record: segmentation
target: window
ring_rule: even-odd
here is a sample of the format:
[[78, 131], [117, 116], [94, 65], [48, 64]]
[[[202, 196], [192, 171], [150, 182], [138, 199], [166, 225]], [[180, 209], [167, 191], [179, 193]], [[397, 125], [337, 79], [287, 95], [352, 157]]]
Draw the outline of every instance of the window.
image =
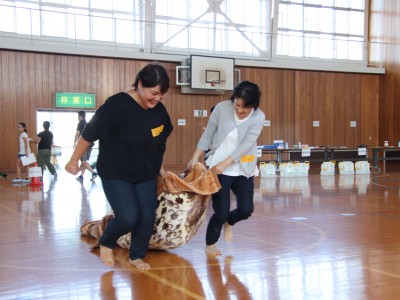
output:
[[67, 8], [67, 38], [72, 39], [85, 40], [89, 40], [91, 34], [90, 27], [87, 25], [90, 24], [90, 16], [88, 11], [84, 9], [72, 8]]
[[349, 60], [355, 60], [359, 61], [363, 60], [365, 39], [364, 35], [365, 29], [365, 0], [295, 0], [283, 1], [277, 1], [276, 25], [275, 54], [279, 56], [285, 56], [328, 59]]
[[63, 37], [67, 37], [66, 26], [66, 18], [67, 16], [65, 12], [65, 8], [49, 7], [42, 7], [42, 35], [46, 36]]
[[139, 33], [144, 22], [140, 22], [139, 6], [143, 0], [48, 0], [27, 0], [23, 1], [13, 0], [0, 0], [0, 31], [34, 36], [53, 37], [70, 39], [73, 43], [77, 40], [97, 41], [128, 44], [143, 47]]
[[214, 1], [166, 0], [162, 1], [156, 1], [155, 16], [155, 42], [153, 46], [155, 51], [177, 51], [239, 56], [249, 56], [265, 58], [269, 56], [269, 43], [271, 0], [232, 0]]
[[0, 0], [0, 33], [13, 33], [19, 35], [28, 35], [32, 38], [40, 36], [40, 40], [58, 38], [67, 43], [80, 43], [97, 42], [98, 45], [133, 48], [150, 53], [193, 54], [221, 56], [248, 59], [267, 60], [284, 58], [337, 60], [363, 62], [367, 56], [366, 25], [367, 1], [362, 0], [134, 0]]

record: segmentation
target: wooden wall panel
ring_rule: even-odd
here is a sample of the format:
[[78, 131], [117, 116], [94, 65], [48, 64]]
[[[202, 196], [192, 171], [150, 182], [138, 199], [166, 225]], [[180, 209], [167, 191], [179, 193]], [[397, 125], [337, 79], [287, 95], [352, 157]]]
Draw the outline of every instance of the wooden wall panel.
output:
[[400, 70], [400, 33], [398, 29], [400, 25], [400, 9], [399, 2], [394, 0], [370, 0], [370, 26], [369, 37], [372, 42], [376, 42], [382, 45], [381, 49], [372, 48], [372, 51], [377, 51], [377, 53], [372, 53], [371, 57], [381, 57], [382, 63], [386, 70], [386, 74], [380, 78], [379, 95], [379, 131], [378, 144], [382, 145], [385, 140], [389, 141], [390, 145], [397, 145], [397, 141], [400, 140]]
[[7, 134], [7, 132], [11, 132], [10, 122], [6, 122], [9, 118], [7, 117], [10, 116], [10, 103], [11, 99], [10, 94], [10, 75], [8, 72], [9, 68], [6, 66], [9, 62], [9, 56], [12, 54], [9, 52], [0, 52], [0, 65], [2, 66], [0, 69], [0, 86], [6, 87], [0, 89], [0, 101], [2, 102], [0, 106], [0, 118], [1, 122], [0, 131], [0, 136], [1, 140], [0, 145], [0, 163], [6, 160], [8, 151], [11, 147], [11, 134]]
[[[360, 133], [360, 142], [367, 145], [372, 146], [379, 145], [379, 127], [381, 126], [381, 122], [379, 120], [379, 114], [376, 112], [379, 112], [379, 81], [373, 79], [377, 76], [369, 75], [371, 76], [363, 76], [361, 80], [361, 84], [360, 89], [361, 93], [360, 116], [360, 121], [358, 125], [361, 128]], [[368, 88], [371, 84], [375, 85], [372, 89]], [[379, 76], [382, 78], [383, 76]]]
[[[365, 92], [361, 89], [360, 80], [365, 77], [364, 81], [375, 85], [368, 91], [377, 93], [378, 85], [378, 76], [370, 76], [363, 74], [348, 74], [321, 72], [314, 72], [296, 71], [296, 124], [295, 138], [304, 143], [316, 146], [324, 145], [335, 146], [345, 145], [350, 146], [355, 146], [360, 144], [361, 139], [360, 128], [364, 125], [360, 123], [361, 119], [361, 106], [363, 102], [362, 95]], [[377, 114], [377, 111], [365, 110], [363, 113]], [[320, 127], [313, 127], [313, 121], [319, 121]], [[350, 121], [356, 121], [357, 127], [350, 127]], [[372, 116], [362, 116], [367, 119]]]
[[[271, 126], [264, 127], [258, 144], [270, 144], [275, 139], [285, 139], [292, 145], [300, 141], [312, 145], [339, 145], [352, 146], [364, 143], [366, 138], [378, 139], [378, 125], [363, 120], [378, 121], [377, 103], [380, 99], [379, 86], [379, 75], [355, 74], [240, 67], [241, 79], [258, 83], [263, 93], [260, 107], [271, 122]], [[53, 109], [55, 93], [59, 91], [90, 92], [96, 94], [98, 107], [111, 95], [129, 88], [133, 84], [137, 71], [149, 62], [124, 59], [101, 58], [9, 51], [0, 51], [1, 75], [0, 97], [1, 107], [1, 120], [0, 171], [15, 172], [15, 158], [17, 151], [17, 137], [16, 122], [23, 121], [27, 123], [30, 136], [34, 136], [41, 128], [36, 128], [36, 109]], [[194, 110], [209, 110], [218, 102], [229, 98], [230, 92], [220, 95], [204, 95], [182, 94], [180, 87], [175, 85], [175, 71], [176, 63], [163, 62], [171, 77], [171, 86], [164, 103], [170, 113], [174, 131], [168, 142], [168, 148], [165, 158], [165, 167], [185, 168], [209, 119], [194, 117]], [[186, 119], [186, 126], [178, 126], [178, 119]], [[349, 128], [349, 121], [357, 121], [357, 128]], [[320, 127], [316, 128], [311, 125], [314, 120], [320, 121]]]

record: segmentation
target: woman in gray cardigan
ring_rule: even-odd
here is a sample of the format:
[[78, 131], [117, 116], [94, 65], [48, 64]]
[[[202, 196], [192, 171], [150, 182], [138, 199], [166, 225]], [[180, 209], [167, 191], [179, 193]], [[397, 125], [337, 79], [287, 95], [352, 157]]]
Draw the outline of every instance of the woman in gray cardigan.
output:
[[[206, 128], [187, 167], [192, 168], [206, 150], [210, 149], [206, 156], [206, 166], [215, 168], [222, 187], [220, 191], [212, 195], [212, 201], [214, 213], [211, 217], [207, 228], [206, 239], [206, 252], [213, 255], [221, 255], [221, 251], [215, 246], [224, 227], [224, 238], [229, 241], [233, 239], [231, 226], [242, 220], [248, 219], [252, 214], [254, 207], [253, 201], [254, 189], [254, 176], [258, 175], [257, 162], [257, 140], [262, 130], [265, 119], [265, 115], [259, 108], [261, 93], [258, 85], [248, 81], [244, 81], [236, 85], [229, 100], [223, 101], [217, 104], [211, 115]], [[230, 210], [230, 190], [236, 195], [237, 208]]]

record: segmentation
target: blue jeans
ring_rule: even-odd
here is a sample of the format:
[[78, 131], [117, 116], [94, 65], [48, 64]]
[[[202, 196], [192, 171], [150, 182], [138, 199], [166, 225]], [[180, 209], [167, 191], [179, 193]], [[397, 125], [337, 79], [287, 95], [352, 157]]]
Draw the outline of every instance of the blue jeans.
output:
[[[226, 221], [229, 225], [233, 225], [242, 220], [248, 219], [251, 215], [254, 209], [253, 197], [254, 193], [254, 177], [247, 178], [244, 176], [229, 176], [220, 174], [218, 178], [222, 187], [218, 192], [212, 195], [212, 204], [214, 213], [211, 217], [207, 227], [206, 238], [206, 245], [214, 245], [219, 239], [223, 226]], [[230, 212], [230, 195], [231, 189], [236, 197], [237, 207]]]
[[153, 231], [155, 220], [155, 212], [157, 205], [157, 178], [142, 182], [133, 183], [122, 180], [102, 180], [103, 188], [105, 194], [110, 205], [113, 210], [115, 217], [107, 225], [104, 232], [99, 241], [101, 245], [112, 249], [117, 246], [117, 241], [119, 237], [131, 232], [131, 242], [129, 256], [132, 260], [144, 257], [147, 251], [149, 242]]

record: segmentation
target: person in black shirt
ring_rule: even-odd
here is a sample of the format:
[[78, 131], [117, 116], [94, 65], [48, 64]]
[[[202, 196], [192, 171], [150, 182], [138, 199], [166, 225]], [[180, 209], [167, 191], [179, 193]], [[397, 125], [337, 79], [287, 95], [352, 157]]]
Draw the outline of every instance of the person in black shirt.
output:
[[66, 171], [72, 174], [78, 174], [78, 161], [82, 154], [89, 146], [92, 141], [99, 140], [99, 153], [97, 161], [97, 170], [102, 182], [104, 192], [115, 216], [108, 224], [99, 240], [101, 260], [108, 266], [114, 266], [113, 248], [117, 246], [118, 237], [131, 232], [131, 242], [129, 254], [129, 263], [138, 269], [147, 270], [151, 266], [143, 260], [145, 256], [154, 226], [157, 203], [157, 176], [164, 178], [163, 157], [166, 147], [167, 140], [173, 129], [170, 117], [165, 107], [161, 102], [170, 86], [170, 80], [164, 67], [157, 63], [150, 63], [137, 73], [132, 89], [112, 95], [98, 108], [93, 117], [87, 124], [80, 137], [70, 160], [65, 167]]
[[43, 125], [44, 131], [37, 134], [36, 141], [32, 140], [30, 141], [38, 144], [38, 151], [37, 158], [38, 166], [42, 168], [42, 173], [43, 175], [44, 166], [45, 164], [52, 175], [53, 175], [55, 180], [56, 180], [58, 176], [54, 166], [53, 165], [50, 160], [51, 156], [51, 148], [53, 144], [53, 133], [49, 130], [50, 126], [50, 122], [44, 120]]

